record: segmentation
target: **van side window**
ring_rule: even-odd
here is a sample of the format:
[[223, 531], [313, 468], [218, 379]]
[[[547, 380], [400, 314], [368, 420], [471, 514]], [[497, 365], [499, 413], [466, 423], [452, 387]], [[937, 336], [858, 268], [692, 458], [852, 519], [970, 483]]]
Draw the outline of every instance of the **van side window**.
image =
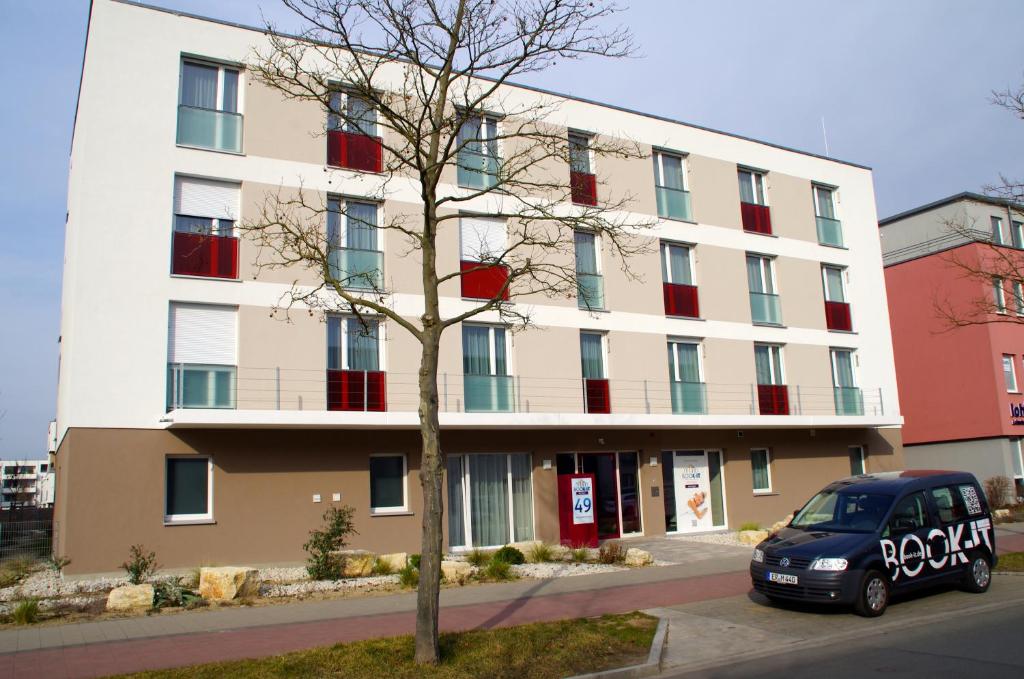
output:
[[898, 502], [889, 521], [887, 533], [902, 534], [912, 532], [925, 527], [928, 523], [928, 516], [923, 492], [918, 492], [907, 496]]
[[963, 500], [954, 487], [942, 486], [931, 490], [932, 497], [935, 503], [937, 511], [940, 521], [944, 524], [949, 524], [958, 522], [967, 518], [967, 512]]

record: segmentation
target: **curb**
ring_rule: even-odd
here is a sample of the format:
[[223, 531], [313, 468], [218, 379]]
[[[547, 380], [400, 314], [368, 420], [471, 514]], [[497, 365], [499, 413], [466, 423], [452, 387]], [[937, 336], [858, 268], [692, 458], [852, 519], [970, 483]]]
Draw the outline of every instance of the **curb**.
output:
[[651, 645], [647, 661], [644, 663], [635, 665], [568, 677], [567, 679], [633, 679], [654, 676], [661, 671], [660, 662], [666, 640], [668, 628], [668, 618], [660, 618]]

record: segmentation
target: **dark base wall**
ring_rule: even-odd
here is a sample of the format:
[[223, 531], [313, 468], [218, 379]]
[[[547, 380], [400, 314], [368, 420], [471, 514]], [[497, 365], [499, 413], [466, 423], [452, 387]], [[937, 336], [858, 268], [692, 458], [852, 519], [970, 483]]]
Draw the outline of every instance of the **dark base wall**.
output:
[[[341, 503], [356, 507], [356, 530], [351, 546], [378, 552], [419, 552], [422, 496], [419, 480], [419, 434], [415, 431], [316, 430], [186, 430], [69, 429], [57, 453], [56, 553], [72, 560], [65, 572], [79, 574], [116, 571], [134, 543], [156, 552], [159, 563], [169, 569], [204, 565], [301, 563], [304, 559], [302, 545], [332, 502], [332, 493], [342, 493]], [[665, 530], [661, 467], [649, 465], [663, 450], [722, 449], [727, 518], [730, 528], [752, 520], [767, 525], [785, 516], [826, 483], [849, 474], [848, 445], [866, 445], [868, 471], [903, 469], [899, 430], [837, 430], [749, 430], [739, 439], [735, 430], [581, 431], [444, 431], [443, 439], [446, 452], [531, 452], [533, 459], [534, 519], [537, 539], [558, 542], [555, 454], [559, 452], [639, 451], [642, 522], [645, 535], [661, 535]], [[213, 524], [163, 526], [165, 456], [200, 453], [213, 455]], [[369, 516], [368, 455], [391, 452], [407, 453], [409, 515]], [[767, 447], [771, 449], [773, 494], [755, 496], [751, 489], [750, 448]], [[321, 503], [311, 501], [314, 494], [321, 495]]]

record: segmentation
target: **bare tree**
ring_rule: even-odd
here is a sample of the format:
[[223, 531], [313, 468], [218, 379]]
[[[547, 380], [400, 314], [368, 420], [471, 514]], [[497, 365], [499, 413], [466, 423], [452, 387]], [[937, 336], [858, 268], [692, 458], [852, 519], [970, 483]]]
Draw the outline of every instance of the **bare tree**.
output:
[[[642, 158], [641, 149], [621, 136], [590, 136], [588, 149], [570, 146], [565, 127], [549, 122], [558, 119], [559, 98], [510, 88], [509, 79], [543, 70], [561, 60], [628, 56], [634, 48], [627, 29], [606, 26], [620, 8], [602, 0], [283, 0], [308, 27], [297, 37], [284, 36], [268, 25], [269, 47], [255, 50], [249, 66], [252, 75], [288, 99], [316, 103], [324, 110], [328, 128], [381, 137], [380, 173], [346, 176], [348, 182], [360, 182], [360, 194], [381, 201], [398, 192], [415, 193], [423, 208], [419, 214], [389, 215], [374, 227], [398, 235], [406, 262], [421, 269], [423, 310], [417, 319], [394, 310], [380, 270], [340, 260], [332, 218], [359, 224], [362, 218], [345, 204], [302, 190], [267, 195], [259, 215], [240, 227], [259, 247], [258, 268], [302, 267], [314, 271], [318, 286], [295, 285], [277, 308], [306, 308], [311, 313], [348, 313], [364, 320], [379, 316], [409, 332], [421, 345], [418, 385], [422, 455], [420, 475], [424, 498], [415, 657], [418, 662], [437, 663], [444, 461], [438, 415], [438, 351], [443, 331], [485, 312], [495, 312], [514, 329], [530, 324], [529, 311], [515, 301], [523, 295], [576, 296], [579, 282], [573, 256], [575, 231], [597, 233], [630, 278], [629, 258], [653, 246], [642, 231], [652, 224], [629, 215], [631, 195], [613, 195], [602, 182], [601, 200], [585, 206], [571, 205], [570, 163], [583, 163], [583, 157]], [[458, 228], [461, 208], [506, 222], [505, 244], [479, 243], [475, 265], [463, 270], [439, 271], [436, 244], [440, 232]], [[472, 308], [452, 316], [441, 316], [439, 287], [482, 272], [497, 272], [498, 285]], [[454, 171], [462, 175], [461, 188], [449, 191]]]

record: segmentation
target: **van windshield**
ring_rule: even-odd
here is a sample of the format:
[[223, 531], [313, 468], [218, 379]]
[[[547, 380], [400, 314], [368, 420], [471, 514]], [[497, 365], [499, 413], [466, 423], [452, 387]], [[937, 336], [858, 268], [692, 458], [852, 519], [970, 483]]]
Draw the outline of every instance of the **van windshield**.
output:
[[797, 529], [861, 533], [874, 532], [887, 513], [893, 501], [893, 496], [827, 489], [818, 493], [799, 511], [789, 525]]

